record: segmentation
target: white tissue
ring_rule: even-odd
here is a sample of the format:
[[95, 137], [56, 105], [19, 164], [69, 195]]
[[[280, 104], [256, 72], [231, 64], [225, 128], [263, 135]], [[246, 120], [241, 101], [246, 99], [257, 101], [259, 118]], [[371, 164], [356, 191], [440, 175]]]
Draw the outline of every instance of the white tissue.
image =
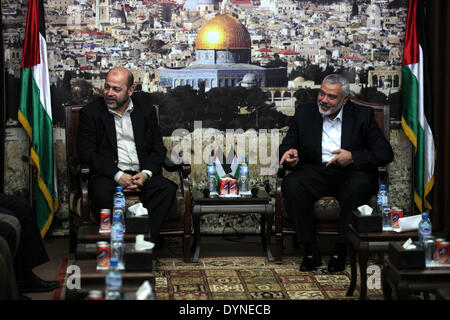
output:
[[360, 212], [362, 216], [367, 216], [372, 214], [373, 210], [370, 206], [366, 205], [363, 205], [357, 208], [359, 212]]
[[143, 206], [144, 205], [140, 202], [136, 204], [128, 208], [128, 209], [133, 215], [134, 216], [141, 216], [148, 215], [148, 210]]
[[414, 249], [418, 248], [413, 244], [413, 242], [411, 238], [410, 238], [403, 244], [403, 248], [407, 250]]
[[415, 216], [410, 216], [401, 218], [398, 220], [399, 226], [398, 228], [394, 228], [393, 231], [398, 232], [404, 232], [409, 231], [418, 230], [418, 225], [421, 219], [421, 215], [413, 215]]
[[136, 300], [146, 300], [150, 298], [152, 294], [152, 289], [150, 284], [148, 280], [147, 280], [143, 282], [143, 283], [136, 292]]
[[136, 251], [142, 251], [152, 249], [155, 245], [153, 242], [147, 241], [144, 240], [144, 235], [140, 234], [142, 235], [136, 235], [135, 250]]

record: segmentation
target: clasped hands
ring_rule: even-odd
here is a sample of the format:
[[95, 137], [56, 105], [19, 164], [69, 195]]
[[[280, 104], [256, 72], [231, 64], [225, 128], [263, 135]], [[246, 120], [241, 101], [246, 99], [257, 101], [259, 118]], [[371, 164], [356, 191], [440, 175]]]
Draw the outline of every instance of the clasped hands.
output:
[[119, 180], [119, 184], [123, 187], [124, 191], [140, 191], [140, 188], [143, 187], [144, 183], [149, 177], [146, 173], [142, 172], [140, 172], [133, 176], [129, 174], [125, 173], [123, 174]]
[[[326, 167], [333, 163], [337, 163], [338, 166], [344, 167], [352, 163], [353, 161], [351, 152], [344, 149], [338, 149], [331, 152], [331, 153], [336, 155], [328, 163], [327, 161]], [[280, 161], [280, 165], [285, 164], [291, 167], [295, 166], [299, 160], [298, 153], [298, 149], [290, 149], [284, 153]]]

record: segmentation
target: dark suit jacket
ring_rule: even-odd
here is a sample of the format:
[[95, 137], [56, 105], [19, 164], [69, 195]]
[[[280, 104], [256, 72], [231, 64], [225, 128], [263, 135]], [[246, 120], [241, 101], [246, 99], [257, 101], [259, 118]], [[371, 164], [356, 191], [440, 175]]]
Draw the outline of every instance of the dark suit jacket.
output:
[[[80, 162], [88, 164], [92, 175], [97, 176], [103, 175], [112, 178], [120, 170], [117, 166], [118, 162], [116, 130], [115, 127], [114, 117], [109, 111], [102, 97], [98, 97], [80, 111], [80, 116], [77, 143]], [[145, 96], [139, 95], [132, 95], [134, 109], [131, 114], [131, 118], [137, 153], [140, 165], [140, 170], [146, 169], [152, 171], [153, 176], [160, 174], [164, 163], [166, 153], [157, 119], [155, 108], [145, 100]]]
[[[341, 148], [352, 152], [352, 157], [354, 162], [352, 166], [355, 170], [372, 171], [376, 171], [378, 166], [390, 163], [393, 159], [393, 153], [392, 148], [374, 119], [374, 113], [372, 108], [363, 106], [356, 105], [349, 100], [343, 107], [341, 142]], [[299, 105], [296, 109], [295, 115], [292, 117], [289, 129], [279, 148], [280, 158], [289, 149], [294, 148], [298, 150], [299, 156], [299, 162], [295, 167], [300, 167], [304, 164], [320, 164], [322, 161], [322, 151], [321, 147], [322, 139], [322, 128], [323, 118], [318, 109], [317, 103]]]

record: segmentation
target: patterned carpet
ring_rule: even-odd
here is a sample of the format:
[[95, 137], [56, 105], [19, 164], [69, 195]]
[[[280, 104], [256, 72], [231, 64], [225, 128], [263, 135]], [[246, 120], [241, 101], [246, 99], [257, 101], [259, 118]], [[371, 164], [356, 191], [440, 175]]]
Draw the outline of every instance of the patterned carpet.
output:
[[[227, 299], [250, 300], [273, 299], [314, 300], [324, 300], [359, 299], [359, 281], [353, 297], [346, 297], [346, 293], [350, 280], [350, 269], [349, 265], [344, 272], [330, 274], [327, 270], [325, 260], [321, 268], [314, 272], [299, 272], [300, 258], [283, 257], [282, 264], [270, 262], [264, 257], [215, 257], [213, 258], [201, 258], [198, 264], [186, 264], [180, 259], [160, 258], [161, 264], [157, 269], [156, 278], [156, 292], [158, 300], [223, 300]], [[383, 300], [382, 291], [378, 289], [369, 290], [368, 295], [369, 300]]]

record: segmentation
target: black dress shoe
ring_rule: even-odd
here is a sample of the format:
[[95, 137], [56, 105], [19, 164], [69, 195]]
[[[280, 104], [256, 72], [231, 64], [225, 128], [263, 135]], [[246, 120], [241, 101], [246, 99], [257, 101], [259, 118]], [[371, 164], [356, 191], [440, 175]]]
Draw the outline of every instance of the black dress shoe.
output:
[[309, 255], [311, 256], [306, 256], [304, 257], [301, 265], [300, 266], [300, 271], [313, 271], [322, 264], [321, 260], [321, 256], [315, 256]]
[[39, 292], [48, 292], [52, 291], [57, 288], [59, 288], [59, 282], [57, 281], [47, 281], [40, 278], [34, 274], [32, 274], [27, 280], [19, 283], [18, 285], [19, 291], [22, 293]]
[[337, 272], [344, 271], [345, 269], [345, 262], [346, 258], [345, 255], [333, 255], [330, 259], [328, 266], [328, 271], [331, 272]]

